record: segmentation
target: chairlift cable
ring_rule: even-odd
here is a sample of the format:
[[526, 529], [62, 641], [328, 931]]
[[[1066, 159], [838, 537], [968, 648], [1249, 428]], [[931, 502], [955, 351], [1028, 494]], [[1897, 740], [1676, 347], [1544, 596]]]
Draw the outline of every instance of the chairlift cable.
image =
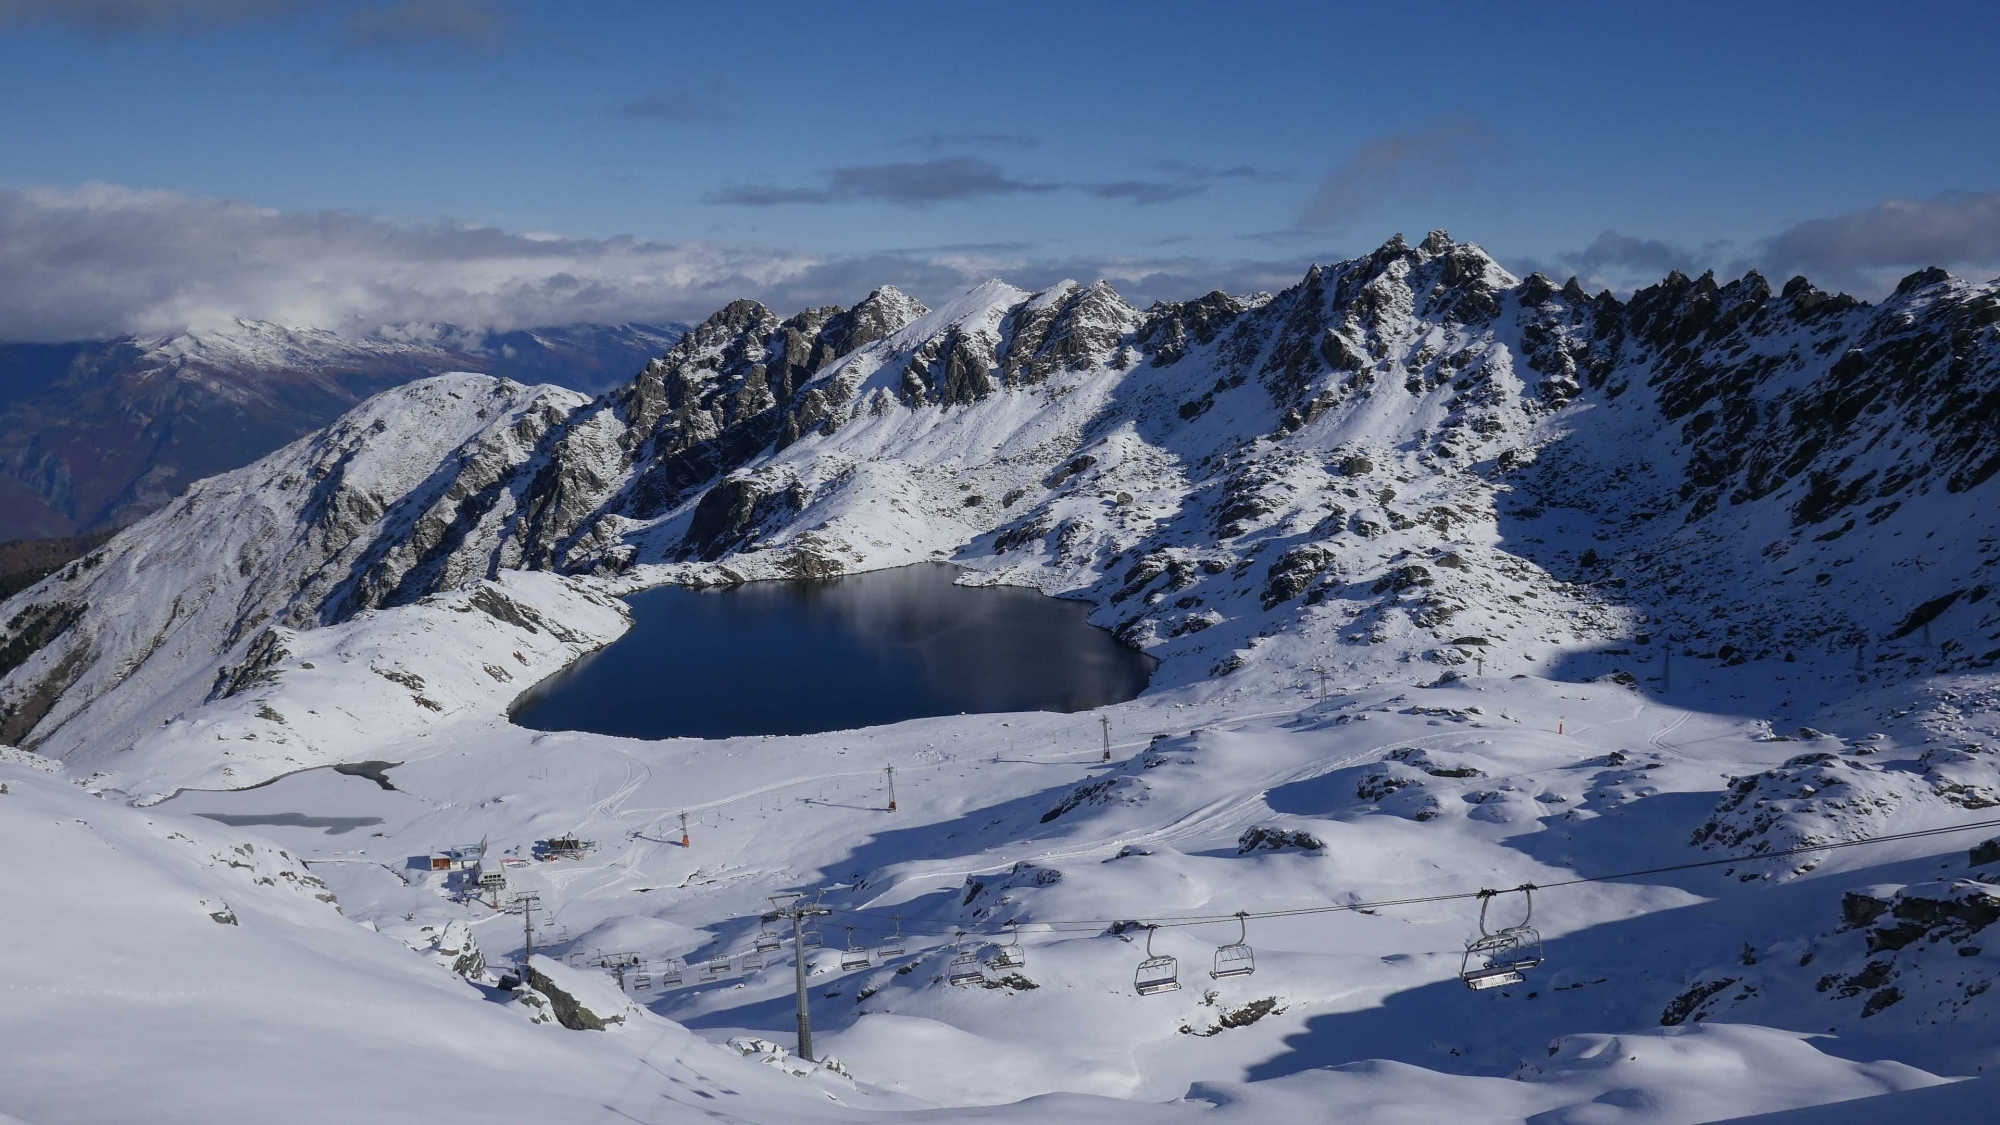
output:
[[[1262, 911], [1231, 912], [1227, 914], [1160, 917], [1144, 921], [1148, 927], [1169, 928], [1208, 925], [1243, 919], [1269, 919], [1431, 904], [1485, 898], [1521, 890], [1545, 890], [1727, 865], [1737, 865], [1837, 849], [1910, 840], [1989, 828], [2000, 828], [2000, 818], [1822, 843], [1781, 850], [1683, 863], [1509, 888], [1493, 889], [1342, 904], [1329, 904]], [[1068, 932], [1134, 922], [1131, 918], [1044, 920], [1030, 923], [1045, 932]], [[1004, 930], [967, 930], [956, 923], [948, 929], [924, 929], [904, 924], [903, 933], [937, 936], [1003, 936]], [[883, 918], [879, 912], [830, 907], [835, 913], [864, 918]], [[874, 928], [857, 924], [857, 930]]]

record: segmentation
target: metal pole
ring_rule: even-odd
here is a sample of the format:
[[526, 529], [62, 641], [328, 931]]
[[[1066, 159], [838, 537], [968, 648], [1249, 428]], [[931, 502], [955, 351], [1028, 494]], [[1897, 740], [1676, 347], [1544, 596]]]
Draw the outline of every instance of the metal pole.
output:
[[888, 788], [888, 811], [894, 812], [898, 809], [894, 788], [894, 766], [885, 766]]
[[684, 811], [679, 816], [681, 831], [681, 846], [686, 848], [691, 846], [688, 830], [687, 815]]
[[520, 906], [524, 920], [524, 955], [522, 965], [522, 982], [524, 986], [531, 986], [529, 978], [533, 950], [532, 911], [539, 903], [539, 893], [527, 892], [516, 896], [515, 903]]
[[1100, 715], [1100, 722], [1102, 726], [1103, 740], [1103, 752], [1102, 761], [1108, 764], [1111, 760], [1111, 746], [1109, 740], [1109, 723], [1108, 716]]
[[797, 1026], [797, 1055], [807, 1062], [814, 1062], [812, 1035], [807, 997], [806, 954], [802, 936], [803, 909], [795, 906], [791, 912], [794, 934], [796, 1010]]

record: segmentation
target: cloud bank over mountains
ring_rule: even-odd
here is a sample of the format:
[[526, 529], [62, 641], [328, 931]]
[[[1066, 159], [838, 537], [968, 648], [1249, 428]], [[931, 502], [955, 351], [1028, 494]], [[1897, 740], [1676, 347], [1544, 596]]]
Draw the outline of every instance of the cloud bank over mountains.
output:
[[571, 238], [446, 223], [409, 226], [342, 212], [281, 212], [234, 200], [93, 184], [78, 188], [0, 191], [0, 340], [65, 340], [206, 326], [238, 317], [355, 331], [420, 319], [498, 328], [583, 321], [616, 322], [687, 312], [796, 279], [817, 263], [805, 256], [698, 242]]
[[[228, 199], [91, 183], [77, 188], [0, 189], [0, 340], [43, 342], [169, 332], [251, 319], [361, 333], [391, 325], [430, 322], [499, 329], [582, 322], [696, 320], [739, 296], [757, 298], [783, 313], [818, 304], [851, 304], [876, 286], [891, 282], [934, 304], [994, 275], [1028, 286], [1105, 277], [1136, 303], [1193, 297], [1218, 287], [1232, 292], [1274, 291], [1295, 282], [1309, 263], [1345, 257], [1353, 248], [1308, 244], [1275, 260], [1157, 254], [1071, 255], [1026, 242], [920, 247], [851, 255], [704, 240], [573, 237], [443, 221], [410, 225], [341, 211], [286, 212]], [[1751, 247], [1694, 247], [1607, 230], [1579, 250], [1506, 262], [1520, 275], [1536, 270], [1622, 293], [1657, 280], [1670, 269], [1733, 276], [1754, 267], [1776, 282], [1803, 272], [1822, 285], [1877, 298], [1910, 270], [1936, 264], [1981, 279], [2000, 271], [2000, 191], [1886, 202], [1850, 213], [1800, 222]], [[895, 206], [962, 197], [964, 178], [860, 175], [832, 177], [822, 191]], [[1180, 184], [1257, 174], [1254, 169], [1161, 169]], [[1329, 179], [1351, 203], [1364, 176], [1344, 174]], [[1136, 185], [1103, 185], [1113, 198], [1145, 193]], [[987, 190], [1015, 190], [1006, 178]]]
[[634, 237], [580, 238], [446, 222], [410, 225], [338, 211], [284, 212], [237, 200], [91, 183], [74, 189], [0, 190], [0, 340], [45, 342], [167, 332], [228, 323], [237, 317], [360, 333], [395, 324], [434, 322], [500, 330], [543, 325], [699, 319], [736, 297], [755, 297], [787, 313], [809, 305], [855, 302], [876, 286], [891, 282], [936, 302], [991, 276], [1004, 275], [1022, 284], [1048, 284], [1066, 277], [1107, 278], [1138, 300], [1193, 295], [1221, 285], [1237, 291], [1279, 288], [1296, 280], [1308, 260], [1223, 262], [1200, 258], [1035, 256], [1031, 245], [1008, 244], [926, 247], [846, 257], [701, 240], [665, 241]]
[[1545, 259], [1530, 257], [1509, 261], [1509, 267], [1523, 274], [1540, 271], [1558, 280], [1574, 275], [1589, 289], [1609, 289], [1620, 294], [1654, 282], [1673, 268], [1693, 275], [1712, 268], [1719, 277], [1734, 277], [1756, 269], [1775, 285], [1801, 273], [1823, 287], [1875, 300], [1893, 289], [1899, 279], [1920, 268], [1938, 266], [1981, 281], [2000, 274], [2000, 192], [1962, 192], [1926, 199], [1891, 199], [1869, 208], [1799, 222], [1745, 248], [1718, 242], [1695, 247], [1606, 230], [1582, 248]]

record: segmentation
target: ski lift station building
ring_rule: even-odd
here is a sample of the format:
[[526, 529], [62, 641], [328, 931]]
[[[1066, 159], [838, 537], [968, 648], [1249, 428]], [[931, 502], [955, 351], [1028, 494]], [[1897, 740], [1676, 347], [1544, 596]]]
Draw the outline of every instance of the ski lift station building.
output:
[[429, 870], [436, 872], [446, 872], [465, 871], [477, 867], [482, 857], [482, 850], [476, 847], [456, 847], [443, 849], [429, 854], [428, 861]]
[[467, 882], [482, 891], [497, 891], [506, 889], [507, 882], [503, 863], [498, 859], [487, 859], [483, 857], [471, 866]]

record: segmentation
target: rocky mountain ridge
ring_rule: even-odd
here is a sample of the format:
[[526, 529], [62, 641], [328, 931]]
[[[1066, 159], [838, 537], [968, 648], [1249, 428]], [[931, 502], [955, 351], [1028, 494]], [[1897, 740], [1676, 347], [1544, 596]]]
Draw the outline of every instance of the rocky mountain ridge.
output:
[[1628, 666], [1670, 682], [1671, 655], [1726, 665], [1762, 660], [1881, 678], [1978, 672], [2000, 656], [1989, 583], [2000, 556], [1991, 492], [2000, 461], [2000, 289], [1925, 270], [1876, 307], [1794, 281], [1672, 276], [1624, 301], [1538, 276], [1516, 280], [1475, 245], [1436, 233], [1310, 272], [1286, 292], [1131, 308], [1109, 285], [1067, 282], [1036, 294], [991, 281], [934, 311], [888, 287], [856, 305], [780, 317], [752, 301], [735, 302], [689, 332], [628, 384], [594, 398], [463, 375], [400, 387], [254, 466], [199, 483], [182, 500], [0, 608], [3, 736], [58, 754], [129, 734], [206, 698], [219, 672], [282, 646], [284, 631], [324, 627], [516, 569], [556, 570], [601, 591], [818, 575], [950, 557], [976, 582], [1014, 582], [1094, 602], [1095, 620], [1165, 660], [1157, 685], [1196, 683], [1257, 661], [1332, 667], [1362, 679], [1410, 662], [1575, 675]]
[[628, 378], [632, 370], [673, 344], [683, 325], [577, 325], [506, 332], [470, 331], [446, 325], [401, 325], [358, 335], [243, 320], [221, 329], [56, 345], [0, 345], [0, 539], [43, 537], [116, 528], [161, 507], [191, 481], [241, 466], [331, 421], [375, 393], [412, 380], [456, 370], [471, 370], [533, 382], [553, 382], [592, 393]]

